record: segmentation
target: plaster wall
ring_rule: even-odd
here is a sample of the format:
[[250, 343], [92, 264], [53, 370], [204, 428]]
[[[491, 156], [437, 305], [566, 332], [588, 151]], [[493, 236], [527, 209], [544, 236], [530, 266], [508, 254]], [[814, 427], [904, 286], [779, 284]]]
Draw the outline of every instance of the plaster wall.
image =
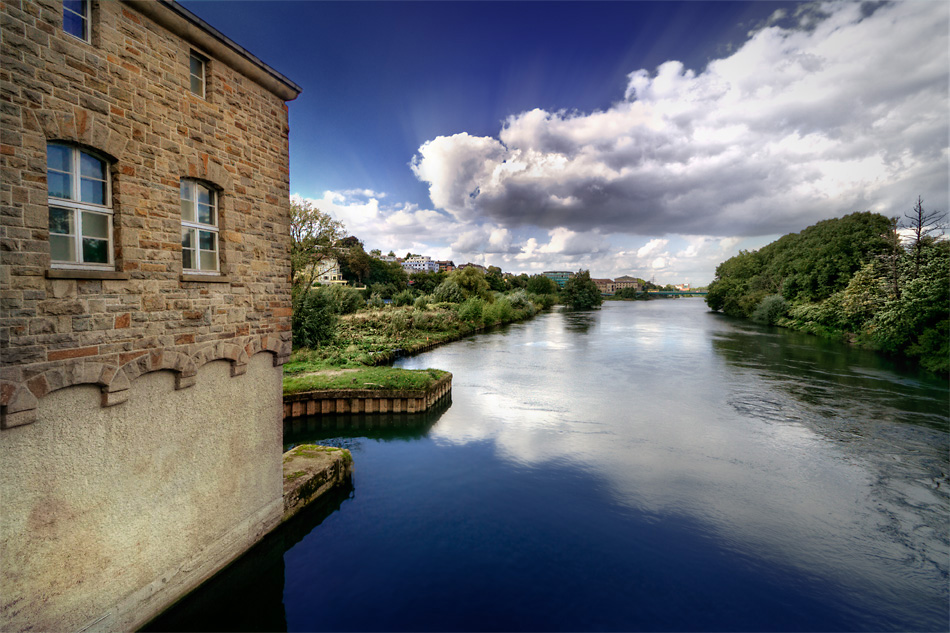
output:
[[145, 373], [131, 382], [129, 401], [115, 407], [101, 407], [99, 387], [83, 384], [55, 391], [40, 399], [37, 423], [0, 432], [0, 596], [0, 631], [130, 630], [140, 626], [249, 547], [279, 522], [282, 511], [282, 443], [281, 371], [270, 352], [250, 357], [246, 374], [233, 376], [229, 361], [213, 361], [200, 367], [194, 387], [176, 391], [173, 371]]

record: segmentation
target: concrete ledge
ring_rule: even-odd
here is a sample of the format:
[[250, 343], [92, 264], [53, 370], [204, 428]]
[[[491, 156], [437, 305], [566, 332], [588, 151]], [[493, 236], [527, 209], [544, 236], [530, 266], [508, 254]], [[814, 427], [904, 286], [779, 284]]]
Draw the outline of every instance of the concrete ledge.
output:
[[330, 414], [349, 413], [419, 413], [427, 410], [443, 397], [451, 392], [452, 374], [447, 374], [426, 390], [379, 390], [365, 389], [323, 390], [284, 395], [284, 418]]
[[283, 492], [284, 510], [281, 522], [287, 521], [309, 504], [333, 488], [348, 481], [352, 474], [352, 458], [349, 450], [308, 444], [298, 446], [283, 455]]

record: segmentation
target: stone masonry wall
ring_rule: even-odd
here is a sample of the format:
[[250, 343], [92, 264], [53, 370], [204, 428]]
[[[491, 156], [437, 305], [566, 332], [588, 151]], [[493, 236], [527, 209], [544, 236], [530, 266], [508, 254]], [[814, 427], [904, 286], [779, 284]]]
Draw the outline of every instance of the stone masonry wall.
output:
[[[234, 374], [242, 373], [249, 355], [269, 349], [279, 365], [290, 352], [288, 115], [282, 99], [120, 1], [93, 1], [91, 45], [62, 32], [62, 4], [57, 0], [1, 0], [0, 5], [0, 166], [3, 175], [0, 190], [0, 402], [4, 428], [35, 421], [36, 400], [57, 389], [86, 382], [101, 386], [103, 407], [125, 401], [129, 381], [147, 370], [172, 369], [178, 373], [178, 388], [192, 385], [197, 366], [220, 357], [231, 361]], [[47, 141], [64, 141], [92, 149], [111, 160], [115, 273], [50, 269], [46, 160]], [[182, 273], [179, 179], [199, 178], [219, 188], [220, 278], [198, 281]], [[189, 55], [192, 49], [209, 57], [206, 99], [189, 91]]]

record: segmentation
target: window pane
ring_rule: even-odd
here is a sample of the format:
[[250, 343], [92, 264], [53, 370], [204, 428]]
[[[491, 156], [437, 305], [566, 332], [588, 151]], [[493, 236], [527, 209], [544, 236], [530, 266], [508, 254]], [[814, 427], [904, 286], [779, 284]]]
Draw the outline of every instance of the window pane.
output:
[[64, 9], [63, 26], [65, 32], [82, 39], [86, 39], [85, 34], [85, 20], [80, 15]]
[[49, 210], [49, 228], [51, 234], [69, 235], [73, 235], [75, 232], [73, 225], [73, 212], [66, 209], [51, 207]]
[[51, 258], [53, 261], [66, 262], [76, 262], [74, 250], [74, 240], [71, 236], [55, 235], [49, 235]]
[[204, 94], [202, 82], [201, 78], [191, 75], [190, 78], [190, 88], [191, 92], [199, 96], [203, 96]]
[[182, 229], [182, 248], [193, 249], [195, 248], [194, 231], [193, 229]]
[[81, 191], [81, 201], [100, 205], [106, 205], [106, 191], [105, 182], [82, 178], [80, 179]]
[[195, 251], [188, 249], [183, 249], [182, 254], [182, 261], [183, 269], [190, 270], [195, 270]]
[[180, 180], [180, 200], [194, 200], [194, 192], [195, 182], [188, 180]]
[[70, 174], [53, 171], [48, 171], [47, 175], [48, 183], [48, 196], [66, 199], [72, 199], [72, 186]]
[[216, 250], [216, 233], [208, 231], [198, 231], [199, 237], [199, 248], [202, 250], [207, 250], [212, 251]]
[[65, 146], [56, 144], [49, 144], [47, 147], [47, 168], [54, 169], [63, 172], [67, 172], [71, 171], [71, 149]]
[[213, 212], [213, 208], [209, 206], [198, 204], [198, 222], [210, 225], [215, 225], [215, 220]]
[[182, 220], [191, 222], [195, 221], [194, 203], [193, 201], [181, 200], [181, 210]]
[[108, 240], [88, 238], [84, 237], [82, 241], [83, 255], [83, 263], [102, 263], [107, 264], [109, 260], [108, 255]]
[[203, 77], [203, 61], [196, 56], [192, 54], [190, 57], [190, 74], [198, 77], [199, 79]]
[[83, 237], [88, 237], [108, 239], [109, 220], [109, 216], [96, 213], [82, 212], [82, 233]]
[[206, 187], [200, 185], [196, 185], [197, 197], [198, 204], [211, 205], [211, 196], [212, 198], [211, 190]]
[[80, 152], [80, 176], [93, 178], [99, 180], [106, 180], [105, 162], [98, 159], [86, 153]]
[[207, 271], [213, 271], [217, 270], [217, 254], [213, 252], [200, 251], [200, 270]]

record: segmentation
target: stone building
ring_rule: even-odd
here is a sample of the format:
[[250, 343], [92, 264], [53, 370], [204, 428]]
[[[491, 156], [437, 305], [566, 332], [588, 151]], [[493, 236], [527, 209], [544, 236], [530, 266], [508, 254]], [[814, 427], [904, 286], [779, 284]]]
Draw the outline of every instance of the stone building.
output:
[[0, 360], [0, 630], [133, 630], [228, 562], [276, 525], [281, 515], [281, 369], [290, 351], [288, 107], [300, 88], [181, 6], [169, 1], [3, 0], [0, 54]]

